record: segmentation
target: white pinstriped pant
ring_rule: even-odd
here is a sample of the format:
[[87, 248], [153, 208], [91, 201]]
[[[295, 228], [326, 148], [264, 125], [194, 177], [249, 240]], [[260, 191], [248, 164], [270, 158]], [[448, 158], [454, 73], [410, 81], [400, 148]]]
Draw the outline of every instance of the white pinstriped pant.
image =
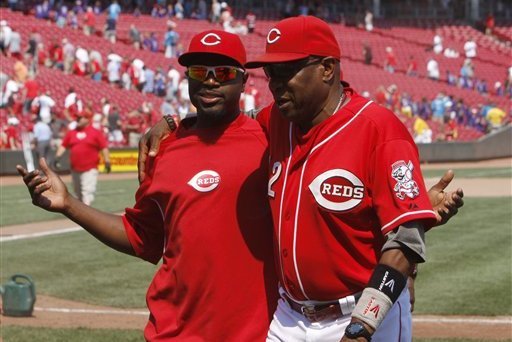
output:
[[[270, 326], [266, 342], [339, 342], [343, 336], [345, 330], [351, 319], [350, 314], [346, 315], [334, 320], [332, 319], [319, 322], [311, 322], [302, 315], [292, 309], [284, 298], [280, 298]], [[409, 292], [407, 286], [386, 316], [382, 323], [372, 337], [372, 342], [412, 342], [412, 319]]]
[[74, 191], [76, 195], [80, 201], [87, 205], [91, 205], [93, 201], [96, 190], [97, 184], [97, 180], [99, 172], [97, 168], [94, 168], [84, 172], [71, 171]]

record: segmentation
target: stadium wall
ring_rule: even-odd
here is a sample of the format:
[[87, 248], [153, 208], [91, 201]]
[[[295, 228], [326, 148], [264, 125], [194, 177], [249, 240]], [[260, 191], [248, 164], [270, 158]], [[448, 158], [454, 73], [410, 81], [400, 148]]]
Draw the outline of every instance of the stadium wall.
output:
[[[476, 141], [470, 142], [440, 142], [429, 144], [418, 144], [421, 161], [431, 163], [439, 162], [476, 161], [500, 158], [512, 157], [512, 125], [508, 126], [496, 132], [487, 135]], [[136, 171], [137, 156], [137, 151], [132, 148], [112, 148], [110, 157], [112, 165], [112, 172], [132, 172]], [[18, 164], [25, 165], [23, 153], [20, 149], [19, 151], [0, 151], [0, 176], [17, 174], [15, 167]], [[62, 163], [62, 167], [63, 171], [69, 171], [69, 164], [67, 156], [65, 154]], [[104, 166], [100, 164], [100, 172]]]
[[438, 142], [430, 144], [418, 144], [421, 162], [440, 162], [476, 161], [500, 158], [512, 157], [512, 126], [509, 125], [501, 129], [485, 136], [476, 141], [468, 142]]

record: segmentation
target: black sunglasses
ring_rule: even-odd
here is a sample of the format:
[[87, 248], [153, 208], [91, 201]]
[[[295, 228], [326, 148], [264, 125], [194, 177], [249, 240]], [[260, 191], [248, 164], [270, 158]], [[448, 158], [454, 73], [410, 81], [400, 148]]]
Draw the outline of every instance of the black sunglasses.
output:
[[301, 70], [307, 66], [319, 63], [324, 59], [322, 58], [311, 58], [310, 57], [297, 61], [282, 63], [270, 64], [263, 67], [265, 74], [268, 79], [281, 79], [286, 80], [291, 78]]

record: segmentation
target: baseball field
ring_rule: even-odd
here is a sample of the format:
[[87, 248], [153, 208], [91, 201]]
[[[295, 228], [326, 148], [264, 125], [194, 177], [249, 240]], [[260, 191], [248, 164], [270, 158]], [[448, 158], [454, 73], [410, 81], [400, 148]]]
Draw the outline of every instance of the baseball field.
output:
[[[20, 318], [0, 316], [0, 341], [143, 341], [142, 331], [146, 321], [145, 291], [156, 269], [154, 265], [110, 250], [58, 214], [47, 213], [33, 206], [21, 179], [17, 177], [1, 177], [0, 183], [0, 284], [5, 284], [13, 273], [22, 273], [31, 275], [36, 285], [37, 299], [32, 317]], [[422, 169], [429, 186], [448, 168], [455, 169], [456, 177], [449, 189], [463, 187], [465, 194], [465, 205], [457, 216], [445, 226], [434, 229], [427, 234], [428, 262], [421, 266], [416, 284], [416, 301], [414, 315], [414, 341], [512, 341], [512, 159], [502, 159], [489, 162], [423, 165]], [[133, 204], [137, 180], [134, 174], [101, 175], [96, 201], [93, 206], [112, 212], [119, 212]]]

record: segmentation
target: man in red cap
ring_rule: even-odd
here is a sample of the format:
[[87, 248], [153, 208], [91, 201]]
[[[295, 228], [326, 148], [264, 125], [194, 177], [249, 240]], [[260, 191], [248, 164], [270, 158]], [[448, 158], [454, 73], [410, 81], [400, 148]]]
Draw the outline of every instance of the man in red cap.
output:
[[91, 125], [91, 117], [90, 113], [82, 112], [77, 117], [76, 128], [67, 132], [56, 152], [54, 163], [56, 169], [60, 168], [60, 160], [67, 149], [69, 149], [69, 155], [73, 187], [76, 197], [86, 205], [91, 205], [94, 199], [97, 185], [99, 159], [99, 153], [102, 152], [106, 172], [110, 172], [110, 164], [108, 144], [106, 138], [102, 132], [96, 129]]
[[[340, 79], [340, 49], [332, 32], [325, 22], [313, 17], [297, 17], [279, 22], [267, 35], [267, 53], [245, 66], [254, 67], [264, 66], [268, 77], [275, 102], [259, 114], [258, 119], [265, 129], [270, 146], [270, 170], [267, 190], [274, 216], [275, 245], [282, 296], [269, 332], [268, 341], [338, 341], [343, 338], [369, 338], [377, 326], [381, 325], [375, 337], [385, 341], [393, 340], [393, 334], [401, 334], [410, 340], [410, 306], [404, 280], [410, 265], [409, 258], [416, 262], [424, 258], [423, 228], [421, 222], [433, 223], [436, 216], [428, 201], [417, 163], [417, 153], [404, 129], [389, 112], [360, 97]], [[438, 217], [438, 225], [454, 213], [462, 204], [462, 193], [458, 191], [441, 200], [433, 199], [437, 211], [447, 210], [447, 216]], [[357, 299], [376, 317], [370, 324], [355, 316], [346, 337], [343, 332], [349, 324]], [[157, 149], [162, 124], [141, 142], [141, 166], [145, 162], [146, 142], [151, 142], [153, 154]], [[372, 285], [386, 277], [384, 284], [393, 288], [392, 294], [375, 294], [376, 289], [364, 291], [367, 284]], [[431, 193], [436, 197], [454, 176], [449, 172]], [[391, 120], [390, 124], [366, 118], [376, 112], [383, 114], [382, 120]], [[398, 327], [402, 319], [407, 328], [388, 332], [384, 327], [394, 324]], [[388, 143], [394, 144], [395, 137], [404, 146], [388, 147]], [[378, 132], [381, 124], [384, 131], [392, 130], [389, 136]], [[400, 304], [405, 308], [403, 318], [398, 311]], [[345, 135], [344, 128], [352, 132], [349, 140]], [[142, 166], [140, 178], [147, 177]], [[390, 323], [380, 323], [384, 315]], [[357, 137], [359, 128], [366, 134]], [[350, 140], [351, 146], [343, 147]], [[345, 139], [338, 141], [341, 134]]]
[[340, 48], [333, 32], [324, 21], [309, 15], [281, 20], [268, 33], [265, 53], [246, 64], [247, 68], [263, 67], [275, 102], [259, 113], [258, 119], [265, 128], [269, 140], [271, 173], [268, 191], [275, 226], [276, 252], [281, 298], [269, 331], [269, 341], [383, 341], [412, 341], [411, 312], [407, 282], [417, 263], [425, 262], [424, 232], [435, 224], [436, 218], [421, 174], [418, 151], [407, 129], [392, 112], [357, 94], [340, 76]]
[[[272, 245], [272, 227], [270, 211], [266, 197], [268, 153], [265, 135], [257, 121], [240, 114], [239, 101], [247, 79], [244, 67], [246, 60], [245, 48], [237, 35], [215, 30], [198, 33], [192, 39], [187, 53], [180, 56], [179, 63], [187, 68], [191, 101], [197, 109], [197, 116], [183, 119], [179, 128], [162, 143], [161, 152], [148, 165], [146, 178], [136, 193], [136, 204], [121, 216], [103, 212], [86, 205], [69, 195], [59, 177], [48, 168], [43, 158], [40, 163], [41, 170], [29, 172], [19, 165], [17, 170], [23, 176], [35, 204], [45, 209], [63, 213], [110, 247], [130, 255], [136, 256], [155, 264], [163, 260], [147, 292], [147, 303], [150, 315], [145, 331], [147, 341], [265, 341], [278, 297]], [[166, 124], [175, 125], [172, 117], [167, 117]], [[75, 138], [83, 130], [73, 133]], [[179, 160], [179, 168], [174, 167]]]

